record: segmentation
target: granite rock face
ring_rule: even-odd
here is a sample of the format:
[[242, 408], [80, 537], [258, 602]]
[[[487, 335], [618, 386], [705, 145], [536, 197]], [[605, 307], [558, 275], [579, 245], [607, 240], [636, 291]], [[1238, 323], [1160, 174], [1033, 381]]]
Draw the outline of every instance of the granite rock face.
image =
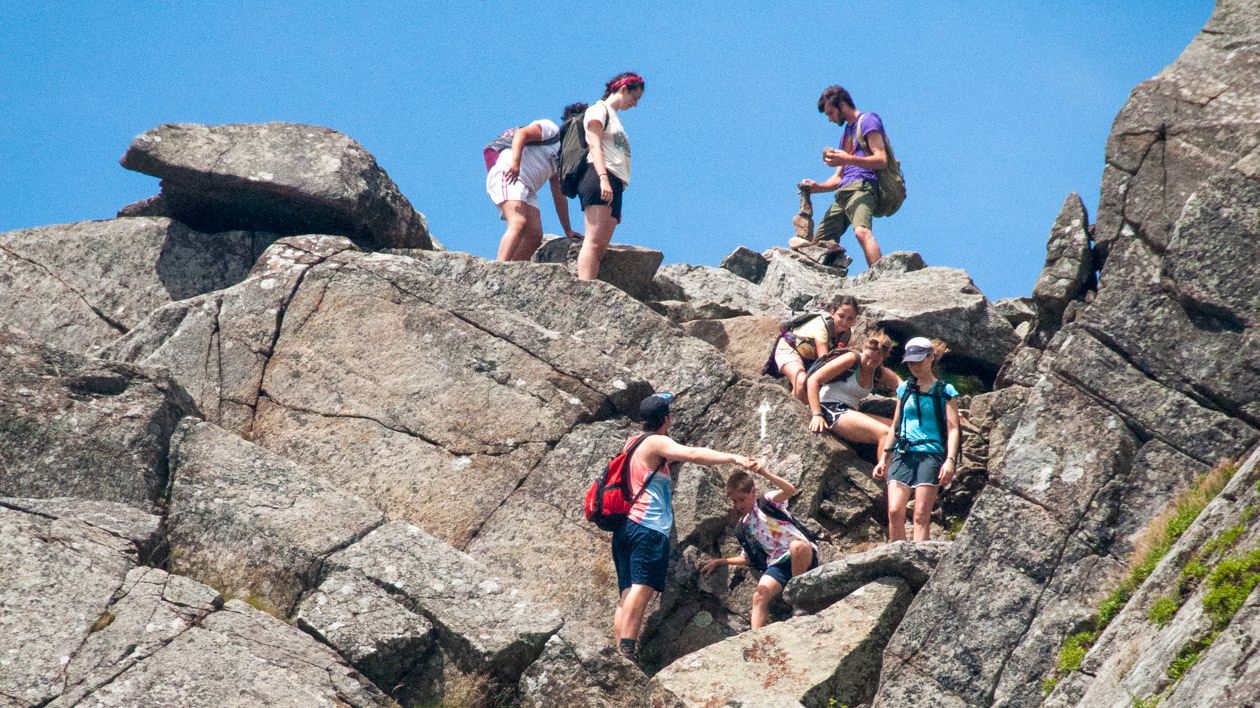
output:
[[[1048, 341], [1026, 341], [998, 379], [1030, 388], [1020, 419], [963, 531], [917, 598], [890, 644], [875, 706], [1036, 706], [1042, 701], [1040, 682], [1054, 671], [1061, 642], [1096, 614], [1099, 603], [1127, 572], [1125, 562], [1143, 528], [1204, 470], [1248, 450], [1260, 436], [1257, 375], [1256, 272], [1241, 265], [1257, 261], [1257, 148], [1260, 144], [1260, 79], [1254, 69], [1260, 46], [1260, 14], [1250, 3], [1220, 1], [1208, 25], [1178, 60], [1135, 90], [1113, 125], [1090, 256], [1099, 270], [1097, 295], [1072, 298]], [[1047, 304], [1062, 304], [1085, 270], [1081, 230], [1072, 217], [1065, 223], [1062, 256], [1047, 261], [1074, 266], [1061, 278], [1047, 278], [1039, 293]], [[984, 608], [957, 603], [958, 587], [985, 588]], [[1084, 700], [1068, 691], [1058, 705], [1110, 705]], [[1071, 676], [1062, 690], [1069, 691], [1081, 680]], [[1216, 668], [1241, 666], [1235, 656]]]
[[541, 655], [522, 676], [519, 686], [521, 705], [530, 708], [549, 708], [556, 706], [579, 708], [682, 708], [685, 704], [654, 680], [649, 679], [634, 664], [620, 656], [610, 647], [591, 653], [570, 645], [558, 635], [548, 640]]
[[900, 578], [905, 581], [910, 592], [917, 592], [927, 581], [940, 558], [949, 546], [949, 542], [937, 541], [912, 542], [900, 541], [883, 545], [869, 551], [850, 555], [840, 560], [823, 565], [800, 576], [794, 577], [784, 589], [784, 597], [794, 607], [810, 612], [819, 612], [847, 596], [857, 589], [879, 578]]
[[330, 573], [355, 571], [384, 588], [407, 608], [423, 616], [437, 627], [440, 641], [465, 672], [479, 672], [515, 682], [525, 668], [539, 656], [545, 643], [563, 625], [558, 612], [546, 610], [477, 561], [405, 522], [392, 522], [373, 531], [361, 541], [331, 556], [324, 565]]
[[881, 649], [910, 601], [910, 592], [903, 579], [879, 579], [853, 591], [849, 596], [816, 614], [778, 623], [725, 640], [682, 658], [659, 672], [654, 678], [689, 706], [723, 705], [737, 697], [746, 705], [762, 705], [752, 701], [784, 696], [799, 699], [805, 706], [855, 705], [871, 699], [879, 673]]
[[[656, 250], [624, 244], [610, 244], [600, 264], [598, 279], [622, 290], [636, 299], [645, 300], [650, 297], [654, 277], [663, 259], [663, 254]], [[581, 249], [581, 240], [556, 237], [545, 242], [534, 255], [533, 262], [562, 264], [568, 271], [576, 276], [577, 270], [576, 262]]]
[[172, 437], [170, 457], [172, 482], [168, 509], [169, 545], [168, 570], [208, 584], [232, 596], [250, 598], [253, 604], [284, 618], [291, 613], [300, 595], [314, 586], [324, 558], [361, 538], [385, 520], [378, 509], [307, 472], [294, 463], [208, 423], [186, 418]]
[[130, 218], [46, 226], [0, 234], [0, 322], [23, 330], [41, 340], [70, 352], [91, 353], [134, 327], [153, 310], [163, 305], [229, 286], [244, 279], [257, 257], [277, 235], [250, 231], [203, 233], [167, 218]]
[[22, 333], [0, 326], [0, 495], [29, 497], [72, 497], [123, 502], [147, 510], [165, 493], [168, 474], [167, 450], [170, 436], [181, 417], [196, 413], [196, 406], [166, 372], [76, 355], [44, 345]]
[[160, 202], [140, 211], [157, 210], [204, 231], [258, 230], [289, 234], [323, 233], [348, 236], [366, 248], [432, 248], [424, 217], [415, 210], [371, 154], [350, 137], [328, 128], [290, 123], [212, 125], [166, 124], [136, 136], [120, 162], [125, 168], [162, 178]]

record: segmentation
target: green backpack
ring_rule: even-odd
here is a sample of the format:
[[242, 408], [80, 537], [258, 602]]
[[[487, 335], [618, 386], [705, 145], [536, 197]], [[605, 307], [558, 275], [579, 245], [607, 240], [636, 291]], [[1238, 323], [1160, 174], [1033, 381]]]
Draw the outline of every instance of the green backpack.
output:
[[[886, 150], [886, 167], [876, 172], [877, 180], [876, 205], [872, 216], [879, 217], [890, 216], [896, 213], [904, 201], [906, 196], [905, 182], [900, 170], [900, 163], [895, 157], [887, 133], [881, 130]], [[862, 141], [864, 136], [861, 130], [861, 118], [866, 114], [861, 114], [858, 119], [855, 128], [855, 141]], [[869, 144], [865, 144], [861, 146], [867, 155], [871, 154]]]

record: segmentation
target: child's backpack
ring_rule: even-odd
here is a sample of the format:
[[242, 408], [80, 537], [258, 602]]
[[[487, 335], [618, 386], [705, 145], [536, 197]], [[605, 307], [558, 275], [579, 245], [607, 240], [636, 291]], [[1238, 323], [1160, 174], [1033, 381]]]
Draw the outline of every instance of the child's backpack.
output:
[[[945, 392], [945, 382], [939, 379], [934, 384], [925, 394], [918, 390], [917, 380], [913, 375], [905, 380], [905, 388], [900, 400], [900, 407], [902, 412], [895, 438], [895, 445], [896, 449], [903, 452], [908, 449], [908, 442], [904, 437], [905, 419], [905, 403], [913, 396], [916, 400], [916, 411], [922, 412], [921, 405], [918, 399], [923, 396], [928, 396], [932, 398], [937, 425], [937, 429], [943, 437], [947, 435], [946, 406], [949, 399]], [[946, 444], [946, 439], [941, 439], [942, 446]]]
[[[797, 334], [796, 330], [817, 317], [823, 317], [829, 346], [835, 340], [835, 324], [829, 311], [822, 309], [812, 309], [799, 313], [795, 313], [790, 317], [780, 322], [780, 334], [786, 343], [804, 357], [811, 359], [816, 358], [817, 347], [814, 339]], [[812, 351], [814, 355], [806, 356]]]
[[[876, 203], [872, 216], [879, 217], [890, 216], [897, 212], [904, 201], [906, 196], [905, 182], [901, 173], [899, 161], [895, 158], [887, 133], [881, 130], [886, 150], [886, 167], [876, 172], [877, 181], [876, 188]], [[855, 141], [862, 141], [864, 136], [861, 130], [861, 115], [855, 129]], [[867, 155], [871, 154], [868, 144], [863, 146], [863, 150]]]
[[[760, 572], [764, 572], [768, 566], [767, 554], [763, 546], [753, 538], [748, 525], [740, 524], [736, 530], [736, 539], [748, 560], [751, 567]], [[789, 523], [800, 531], [810, 543], [817, 544], [819, 540], [817, 536], [801, 523], [785, 509], [780, 509], [771, 503], [763, 496], [758, 496], [757, 506], [766, 515], [783, 522]]]
[[[587, 158], [589, 149], [585, 139], [584, 114], [577, 114], [567, 119], [560, 131], [562, 138], [560, 154], [560, 164], [561, 191], [568, 199], [577, 196], [578, 187], [588, 165]], [[607, 127], [609, 116], [606, 115], [603, 127]]]
[[630, 511], [650, 484], [657, 473], [667, 462], [651, 472], [638, 492], [632, 496], [630, 488], [630, 462], [639, 445], [653, 433], [645, 433], [638, 438], [624, 451], [610, 461], [604, 474], [593, 482], [587, 493], [584, 508], [586, 518], [604, 531], [616, 531], [626, 520]]
[[[483, 151], [487, 172], [491, 170], [496, 163], [500, 155], [503, 151], [511, 148], [513, 138], [517, 128], [510, 128], [486, 145]], [[561, 141], [562, 133], [546, 140], [526, 143], [526, 145], [542, 146], [554, 144]]]

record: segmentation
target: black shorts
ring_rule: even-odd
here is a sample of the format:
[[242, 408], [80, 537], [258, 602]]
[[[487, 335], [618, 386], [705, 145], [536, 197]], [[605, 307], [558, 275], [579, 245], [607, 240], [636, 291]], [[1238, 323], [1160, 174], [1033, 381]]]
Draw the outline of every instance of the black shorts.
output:
[[828, 427], [831, 428], [845, 411], [853, 409], [848, 404], [837, 402], [824, 402], [820, 404], [821, 412]]
[[[588, 165], [586, 170], [578, 185], [578, 195], [583, 212], [589, 205], [609, 205], [608, 201], [603, 201], [600, 197], [599, 175], [595, 169]], [[611, 205], [611, 216], [619, 223], [621, 219], [622, 209], [622, 195], [624, 188], [624, 184], [621, 179], [608, 172], [609, 181], [613, 194]]]
[[924, 485], [939, 486], [939, 471], [947, 457], [944, 452], [910, 451], [904, 452], [896, 451], [889, 464], [888, 477], [890, 481], [899, 483], [912, 489]]
[[667, 535], [644, 527], [635, 522], [627, 520], [613, 535], [612, 542], [613, 557], [618, 579], [619, 592], [623, 592], [633, 584], [647, 585], [657, 592], [664, 592], [670, 553], [670, 541]]

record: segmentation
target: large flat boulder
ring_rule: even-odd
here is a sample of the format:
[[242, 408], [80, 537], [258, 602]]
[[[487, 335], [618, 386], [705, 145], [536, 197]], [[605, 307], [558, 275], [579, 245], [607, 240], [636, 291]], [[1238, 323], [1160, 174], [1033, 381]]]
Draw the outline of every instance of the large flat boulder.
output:
[[275, 123], [226, 125], [166, 124], [135, 137], [121, 161], [125, 168], [162, 178], [160, 204], [149, 206], [206, 232], [239, 229], [271, 231], [282, 234], [322, 233], [348, 236], [366, 248], [432, 248], [425, 221], [366, 149], [349, 137], [329, 128], [291, 123]]
[[773, 344], [780, 335], [779, 320], [773, 317], [753, 315], [720, 319], [703, 319], [685, 323], [683, 328], [690, 334], [711, 344], [723, 352], [737, 373], [748, 378], [757, 379], [761, 378], [761, 370], [768, 358]]
[[545, 643], [561, 627], [560, 613], [543, 608], [509, 582], [492, 574], [484, 565], [406, 522], [393, 522], [380, 527], [359, 542], [331, 556], [324, 565], [327, 572], [356, 571], [382, 587], [407, 608], [422, 615], [437, 627], [442, 648], [454, 657], [465, 672], [478, 672], [515, 683], [524, 669], [538, 657]]
[[167, 569], [207, 584], [231, 596], [249, 598], [252, 604], [282, 617], [291, 614], [300, 596], [314, 587], [324, 558], [356, 541], [385, 521], [381, 512], [363, 499], [347, 494], [291, 462], [214, 425], [186, 417], [171, 439], [171, 484], [167, 513], [169, 554]]
[[0, 646], [6, 647], [0, 666], [0, 693], [7, 706], [41, 706], [61, 694], [71, 679], [84, 671], [77, 659], [132, 569], [156, 540], [161, 519], [119, 503], [89, 501], [0, 498], [0, 553], [4, 570], [0, 574]]
[[76, 355], [41, 344], [24, 334], [0, 325], [0, 495], [32, 497], [69, 497], [124, 502], [148, 511], [164, 492], [167, 482], [167, 450], [171, 434], [181, 417], [196, 413], [196, 406], [166, 372]]
[[[663, 252], [642, 247], [616, 243], [610, 244], [600, 264], [598, 279], [622, 290], [636, 299], [645, 300], [651, 296], [653, 289], [653, 280], [663, 259]], [[544, 242], [533, 257], [534, 262], [561, 264], [576, 277], [577, 269], [577, 259], [581, 249], [581, 240], [558, 237], [552, 237]]]
[[243, 280], [262, 251], [277, 235], [248, 231], [203, 233], [168, 218], [128, 218], [47, 226], [0, 233], [0, 322], [23, 330], [44, 341], [70, 351], [90, 353], [138, 325], [151, 311], [172, 302], [224, 288]]
[[882, 649], [910, 601], [911, 594], [904, 580], [891, 578], [871, 582], [820, 613], [771, 624], [759, 630], [749, 631], [681, 658], [657, 673], [655, 679], [689, 706], [716, 706], [738, 697], [747, 705], [759, 705], [754, 699], [769, 700], [784, 696], [794, 698], [809, 706], [864, 703], [873, 695], [880, 670]]

